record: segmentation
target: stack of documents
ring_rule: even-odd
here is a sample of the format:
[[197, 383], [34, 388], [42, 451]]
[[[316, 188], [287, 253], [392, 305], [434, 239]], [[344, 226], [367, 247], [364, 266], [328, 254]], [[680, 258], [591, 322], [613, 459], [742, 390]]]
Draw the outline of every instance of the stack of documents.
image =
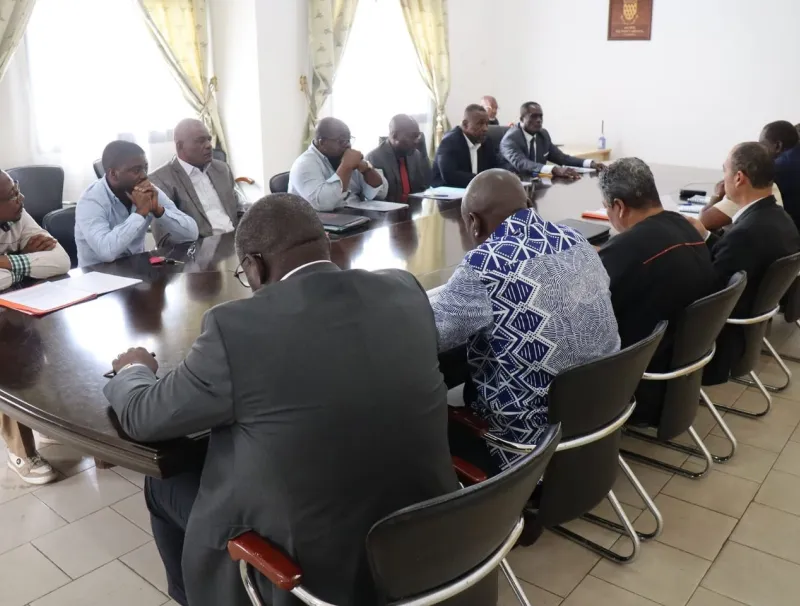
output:
[[423, 192], [418, 194], [411, 194], [412, 196], [426, 198], [450, 200], [459, 200], [463, 198], [466, 192], [466, 188], [459, 188], [442, 186], [440, 187], [430, 188]]
[[86, 274], [54, 282], [46, 282], [27, 288], [15, 291], [7, 292], [0, 297], [0, 306], [7, 307], [32, 316], [39, 316], [95, 298], [100, 295], [127, 287], [142, 281], [98, 272], [92, 272]]
[[408, 208], [408, 204], [390, 202], [373, 200], [374, 201], [348, 201], [345, 207], [356, 209], [370, 211], [381, 211], [385, 212]]

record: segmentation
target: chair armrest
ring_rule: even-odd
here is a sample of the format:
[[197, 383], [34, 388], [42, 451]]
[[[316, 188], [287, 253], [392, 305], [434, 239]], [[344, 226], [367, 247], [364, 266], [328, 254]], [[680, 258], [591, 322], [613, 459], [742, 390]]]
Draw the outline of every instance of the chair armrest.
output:
[[465, 427], [473, 433], [477, 437], [483, 439], [488, 432], [488, 425], [484, 420], [465, 408], [459, 408], [449, 407], [448, 412], [449, 420]]
[[249, 185], [253, 185], [255, 182], [253, 179], [248, 177], [242, 176], [243, 177], [238, 177], [233, 180], [237, 183], [245, 183]]
[[302, 580], [302, 572], [299, 566], [295, 562], [276, 547], [253, 531], [249, 531], [228, 542], [228, 551], [232, 560], [237, 561], [245, 561], [268, 579], [276, 586], [283, 590], [290, 591], [299, 585]]
[[476, 466], [456, 456], [451, 456], [452, 462], [457, 475], [462, 482], [467, 485], [477, 484], [485, 481], [488, 479], [488, 475], [482, 470]]

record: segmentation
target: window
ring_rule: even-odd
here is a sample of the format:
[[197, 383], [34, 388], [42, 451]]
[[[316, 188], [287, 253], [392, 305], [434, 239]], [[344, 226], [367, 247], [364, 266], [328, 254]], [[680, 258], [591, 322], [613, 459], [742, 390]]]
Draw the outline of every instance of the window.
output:
[[92, 162], [100, 157], [106, 144], [118, 138], [134, 141], [144, 148], [153, 167], [169, 159], [174, 150], [169, 132], [180, 119], [193, 115], [148, 29], [134, 0], [38, 0], [26, 33], [26, 41], [30, 78], [34, 141], [40, 160], [61, 164], [67, 173], [68, 191], [74, 195], [93, 178]]
[[388, 135], [388, 123], [395, 114], [404, 113], [415, 117], [429, 141], [432, 106], [430, 95], [419, 74], [416, 54], [398, 0], [361, 0], [358, 5], [352, 28], [336, 78], [328, 114], [339, 118], [348, 124], [355, 139], [352, 146], [365, 154], [377, 146], [379, 137]]

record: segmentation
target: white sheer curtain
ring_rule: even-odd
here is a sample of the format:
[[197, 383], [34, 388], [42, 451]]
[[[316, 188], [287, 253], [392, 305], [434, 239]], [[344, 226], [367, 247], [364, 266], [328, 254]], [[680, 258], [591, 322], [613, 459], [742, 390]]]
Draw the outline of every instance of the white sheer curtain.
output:
[[65, 199], [76, 199], [84, 187], [94, 179], [92, 165], [108, 142], [120, 138], [134, 141], [143, 147], [153, 168], [169, 159], [174, 151], [171, 130], [180, 119], [196, 115], [188, 105], [149, 33], [134, 0], [38, 0], [25, 37], [29, 67], [34, 158], [37, 162], [62, 165], [66, 174]]
[[332, 97], [324, 115], [332, 115], [346, 122], [355, 138], [352, 146], [365, 154], [377, 146], [379, 137], [388, 135], [388, 124], [392, 116], [403, 113], [415, 116], [429, 141], [431, 127], [432, 107], [430, 96], [418, 72], [416, 54], [405, 23], [399, 0], [360, 0], [345, 52], [334, 85]]

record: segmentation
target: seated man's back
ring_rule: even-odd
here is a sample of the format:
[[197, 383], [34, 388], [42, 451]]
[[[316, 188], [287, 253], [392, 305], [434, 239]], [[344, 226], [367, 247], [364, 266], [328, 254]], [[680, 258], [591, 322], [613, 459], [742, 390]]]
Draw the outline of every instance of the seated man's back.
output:
[[[689, 305], [714, 291], [716, 282], [710, 254], [703, 240], [689, 221], [679, 214], [663, 210], [652, 173], [645, 163], [636, 158], [623, 158], [615, 162], [600, 174], [600, 185], [610, 222], [619, 233], [600, 250], [600, 257], [609, 275], [612, 302], [618, 325], [622, 347], [627, 347], [648, 336], [660, 321], [669, 321], [668, 330], [648, 368], [652, 372], [662, 372], [668, 369], [672, 353], [674, 323]], [[639, 421], [656, 424], [660, 416], [660, 402], [665, 384], [660, 382], [643, 382], [637, 392], [637, 406], [633, 416]]]
[[[446, 286], [436, 293], [432, 301], [441, 349], [450, 349], [467, 342], [467, 357], [477, 390], [476, 411], [489, 420], [492, 433], [518, 443], [535, 443], [548, 425], [548, 391], [551, 380], [562, 370], [618, 350], [619, 340], [608, 288], [608, 277], [594, 248], [576, 231], [544, 221], [534, 210], [527, 208], [527, 198], [519, 179], [510, 172], [495, 168], [474, 178], [462, 203], [462, 214], [478, 247], [468, 253]], [[503, 468], [516, 457], [494, 449], [495, 462]]]
[[[237, 234], [237, 249], [255, 293], [252, 298], [223, 304], [207, 313], [204, 332], [184, 363], [172, 374], [155, 383], [146, 369], [129, 370], [110, 384], [107, 393], [125, 429], [137, 440], [165, 439], [207, 427], [213, 428], [200, 487], [186, 530], [183, 576], [191, 605], [247, 604], [236, 568], [224, 550], [226, 541], [252, 528], [297, 558], [304, 572], [304, 585], [328, 602], [355, 604], [375, 604], [364, 548], [368, 530], [378, 519], [403, 507], [457, 489], [446, 438], [446, 392], [436, 358], [436, 329], [426, 296], [411, 274], [394, 270], [372, 273], [360, 270], [343, 271], [327, 260], [308, 261], [260, 289], [259, 277], [279, 270], [272, 256], [252, 249], [264, 230], [291, 230], [287, 217], [300, 206], [314, 221], [319, 238], [310, 244], [327, 249], [327, 239], [311, 207], [294, 195], [273, 196], [255, 204], [242, 220]], [[262, 588], [275, 604], [295, 603], [264, 581]], [[146, 385], [135, 403], [129, 399], [131, 386]]]

